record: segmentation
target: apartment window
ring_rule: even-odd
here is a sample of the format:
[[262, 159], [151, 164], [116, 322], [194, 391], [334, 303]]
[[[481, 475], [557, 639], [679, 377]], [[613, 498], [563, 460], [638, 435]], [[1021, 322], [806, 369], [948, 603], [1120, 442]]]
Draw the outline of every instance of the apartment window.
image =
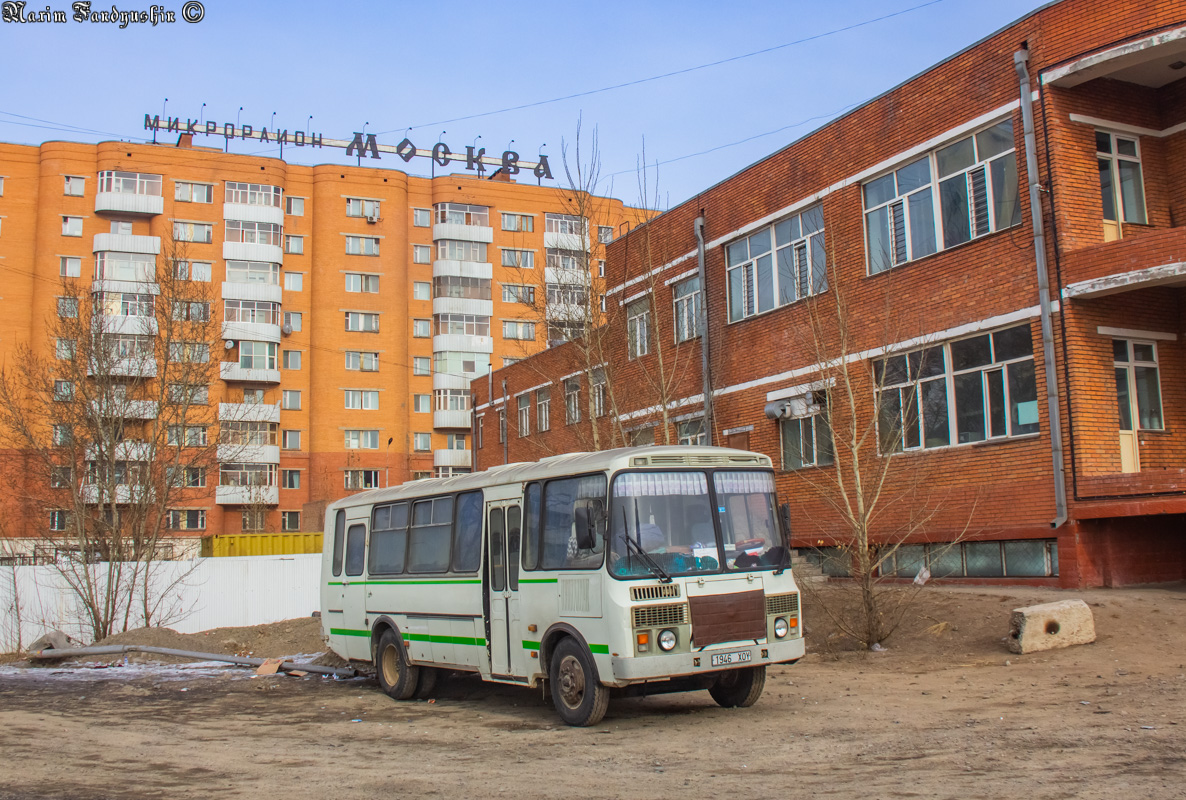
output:
[[630, 446], [652, 446], [655, 442], [655, 427], [653, 424], [648, 426], [626, 431]]
[[575, 235], [584, 235], [586, 231], [586, 220], [581, 216], [547, 213], [545, 217], [545, 232]]
[[153, 196], [162, 196], [162, 176], [153, 174], [145, 174], [117, 171], [105, 171], [98, 174], [98, 191]]
[[277, 186], [249, 183], [234, 182], [226, 182], [225, 187], [225, 202], [260, 206], [281, 207], [281, 188]]
[[378, 332], [379, 328], [379, 313], [353, 312], [345, 312], [345, 330], [357, 332]]
[[301, 434], [300, 430], [283, 430], [281, 440], [283, 449], [290, 450], [299, 450]]
[[875, 361], [873, 365], [877, 397], [879, 438], [882, 452], [936, 447], [1030, 434], [1038, 432], [1038, 405], [1030, 325], [1025, 324]]
[[304, 254], [304, 236], [292, 235], [285, 235], [284, 240], [284, 252], [287, 254]]
[[96, 254], [95, 259], [96, 278], [103, 280], [116, 280], [140, 282], [153, 282], [156, 278], [156, 260], [154, 256], [148, 254], [128, 253], [109, 251], [104, 251]]
[[431, 450], [431, 433], [413, 433], [413, 440], [414, 450], [418, 452], [423, 452]]
[[525, 269], [534, 269], [534, 251], [515, 249], [504, 249], [501, 250], [501, 266]]
[[52, 442], [56, 446], [69, 446], [74, 440], [72, 429], [69, 424], [53, 424]]
[[62, 216], [62, 235], [72, 237], [82, 237], [82, 229], [83, 217]]
[[297, 511], [281, 511], [281, 531], [293, 532], [301, 530], [301, 512]]
[[442, 203], [433, 205], [437, 223], [448, 223], [478, 226], [489, 226], [489, 207], [483, 206], [455, 203]]
[[[170, 342], [169, 347], [169, 358], [172, 363], [208, 363], [210, 359], [210, 344], [203, 342]], [[120, 358], [151, 356], [153, 350], [153, 338], [148, 336], [121, 336], [120, 341]]]
[[700, 336], [700, 319], [702, 298], [699, 277], [694, 277], [676, 284], [673, 289], [675, 340], [677, 344]]
[[242, 399], [243, 403], [248, 404], [257, 405], [265, 403], [265, 389], [257, 387], [244, 387], [242, 391]]
[[284, 272], [284, 290], [289, 291], [298, 292], [303, 291], [303, 280], [304, 274], [297, 272]]
[[109, 227], [109, 232], [114, 235], [118, 235], [129, 236], [133, 234], [133, 226], [131, 221], [112, 220]]
[[530, 433], [530, 404], [531, 398], [529, 394], [523, 394], [518, 396], [517, 400], [518, 420], [518, 433], [519, 437], [527, 437]]
[[585, 334], [585, 322], [581, 320], [575, 321], [568, 321], [552, 319], [548, 321], [547, 326], [548, 333], [547, 338], [550, 346], [560, 342], [572, 341], [581, 337]]
[[580, 412], [579, 395], [580, 383], [578, 379], [571, 379], [564, 382], [566, 417], [566, 424], [573, 424], [580, 421]]
[[798, 398], [802, 412], [792, 418], [779, 420], [783, 469], [792, 470], [815, 466], [824, 466], [834, 463], [834, 452], [826, 392], [816, 391]]
[[372, 237], [345, 236], [345, 253], [350, 254], [372, 256], [379, 256], [379, 237]]
[[249, 421], [226, 421], [221, 424], [219, 440], [220, 444], [229, 445], [273, 446], [277, 444], [278, 424], [269, 422], [247, 420]]
[[649, 298], [643, 297], [627, 305], [628, 358], [633, 359], [649, 354], [650, 322], [650, 307]]
[[603, 278], [605, 277], [605, 260], [597, 260], [597, 267], [598, 277]]
[[281, 470], [281, 487], [285, 489], [299, 489], [301, 484], [301, 474], [300, 470], [290, 469]]
[[430, 471], [412, 471], [412, 479], [413, 481], [429, 479], [433, 477], [433, 473]]
[[65, 510], [54, 510], [49, 512], [49, 530], [54, 531], [64, 531], [67, 529], [69, 512]]
[[534, 232], [534, 216], [526, 214], [501, 213], [502, 230], [506, 231], [529, 232]]
[[188, 466], [175, 469], [167, 467], [169, 483], [176, 488], [204, 488], [206, 484], [206, 468]]
[[[413, 299], [418, 300], [432, 300], [432, 284], [428, 282], [416, 281], [413, 284]], [[377, 280], [376, 287], [375, 291], [377, 291]]]
[[212, 185], [206, 184], [176, 181], [175, 186], [174, 200], [179, 202], [212, 203], [213, 191]]
[[488, 337], [490, 333], [490, 317], [465, 314], [439, 314], [434, 317], [436, 324], [436, 334], [441, 335], [463, 335]]
[[446, 443], [447, 449], [454, 450], [466, 450], [466, 445], [467, 437], [465, 434], [451, 433], [447, 435]]
[[443, 411], [469, 411], [471, 398], [469, 390], [459, 389], [439, 389], [434, 391], [436, 409]]
[[379, 395], [379, 391], [359, 390], [345, 390], [345, 408], [359, 410], [378, 410]]
[[413, 358], [413, 375], [424, 376], [431, 374], [431, 358], [418, 356]]
[[58, 466], [56, 465], [51, 467], [49, 479], [50, 488], [69, 488], [72, 484], [72, 468], [69, 466]]
[[353, 371], [359, 371], [374, 372], [378, 371], [379, 353], [366, 351], [346, 351], [345, 356], [345, 369]]
[[76, 349], [76, 341], [66, 338], [56, 338], [55, 356], [59, 360], [71, 360], [75, 357]]
[[735, 321], [771, 310], [826, 290], [827, 278], [822, 206], [818, 205], [778, 222], [727, 246], [727, 279], [729, 291], [729, 322]]
[[248, 243], [280, 246], [282, 242], [282, 226], [272, 223], [232, 220], [225, 220], [225, 241], [235, 243]]
[[413, 223], [414, 227], [431, 227], [432, 214], [430, 209], [413, 208]]
[[586, 287], [580, 284], [568, 283], [547, 283], [546, 288], [547, 306], [573, 306], [582, 308], [586, 305], [588, 297]]
[[267, 301], [241, 300], [225, 300], [224, 305], [224, 320], [229, 323], [248, 323], [278, 325], [280, 321], [280, 304]]
[[301, 410], [301, 390], [282, 390], [282, 410]]
[[302, 351], [290, 350], [284, 350], [282, 353], [282, 368], [288, 370], [301, 370]]
[[379, 470], [346, 470], [344, 474], [344, 488], [352, 490], [370, 489], [379, 487]]
[[413, 319], [413, 337], [420, 338], [427, 338], [431, 336], [431, 320], [425, 319]]
[[432, 409], [432, 402], [431, 395], [423, 394], [415, 394], [413, 397], [413, 411], [417, 413], [429, 413]]
[[60, 318], [78, 318], [78, 299], [70, 297], [59, 297], [57, 300], [57, 313]]
[[444, 239], [436, 240], [437, 258], [443, 260], [453, 260], [475, 262], [487, 262], [487, 244], [482, 242], [476, 242]]
[[187, 384], [170, 384], [169, 389], [170, 401], [174, 403], [204, 405], [208, 403], [208, 389], [207, 385]]
[[344, 445], [346, 449], [366, 449], [377, 450], [379, 447], [379, 430], [346, 430], [344, 433]]
[[210, 320], [210, 303], [198, 302], [174, 301], [172, 308], [172, 318], [177, 321], [190, 321], [205, 322]]
[[1114, 339], [1113, 344], [1114, 364], [1121, 430], [1164, 430], [1156, 343], [1119, 339]]
[[294, 216], [304, 216], [304, 198], [291, 196], [286, 198], [286, 214]]
[[166, 518], [166, 528], [173, 530], [204, 530], [206, 526], [206, 511], [202, 509], [172, 509], [167, 511]]
[[592, 403], [592, 409], [595, 417], [600, 417], [604, 416], [606, 407], [606, 376], [603, 368], [597, 368], [593, 370], [591, 383]]
[[520, 321], [503, 321], [503, 338], [510, 340], [526, 340], [531, 341], [535, 339], [535, 323]]
[[484, 374], [489, 370], [489, 356], [485, 354], [449, 351], [437, 351], [434, 355], [433, 371], [439, 374], [465, 375], [471, 378], [475, 377], [475, 373]]
[[549, 269], [573, 272], [582, 272], [584, 267], [584, 254], [578, 250], [555, 248], [547, 248], [545, 252], [546, 256], [546, 265]]
[[96, 294], [95, 299], [96, 312], [105, 316], [120, 317], [153, 317], [155, 313], [155, 296], [151, 294], [117, 293], [108, 292]]
[[80, 277], [81, 271], [81, 258], [77, 257], [60, 257], [60, 276], [65, 277]]
[[1097, 157], [1104, 219], [1113, 222], [1122, 221], [1126, 223], [1146, 224], [1147, 220], [1138, 139], [1096, 130]]
[[379, 276], [366, 274], [352, 273], [345, 274], [345, 290], [350, 293], [378, 293], [379, 289]]
[[246, 369], [258, 369], [275, 370], [278, 348], [277, 344], [271, 342], [239, 341], [239, 367]]
[[[167, 429], [167, 444], [171, 446], [202, 447], [206, 446], [208, 442], [208, 428], [204, 425], [183, 426], [179, 425], [170, 425]], [[227, 423], [223, 425], [224, 429]]]
[[535, 287], [530, 285], [502, 284], [502, 301], [508, 303], [512, 303], [533, 304], [535, 297]]
[[266, 526], [266, 510], [262, 509], [244, 509], [241, 513], [241, 530], [244, 532], [254, 532], [263, 531]]
[[346, 203], [347, 203], [346, 214], [349, 217], [363, 217], [377, 220], [380, 215], [380, 201], [355, 198], [347, 198]]
[[542, 432], [550, 430], [550, 389], [544, 388], [536, 391], [537, 428]]
[[418, 264], [430, 264], [432, 260], [432, 250], [430, 245], [413, 245], [413, 263]]
[[613, 241], [614, 236], [613, 235], [614, 232], [612, 226], [598, 226], [598, 241], [602, 244], [607, 244]]
[[303, 324], [303, 314], [300, 312], [284, 312], [283, 317], [284, 325], [288, 327], [292, 332], [301, 332]]
[[[226, 281], [234, 283], [248, 283], [268, 285], [278, 285], [280, 276], [280, 265], [276, 263], [232, 260], [227, 260], [226, 265]], [[294, 273], [285, 273], [285, 288], [289, 288], [289, 280]]]
[[65, 176], [64, 181], [64, 194], [67, 196], [83, 196], [85, 192], [85, 178], [76, 176]]
[[208, 223], [173, 221], [173, 237], [177, 242], [211, 243], [213, 239], [213, 225]]
[[937, 150], [863, 185], [869, 272], [874, 274], [1001, 229], [1020, 223], [1019, 190], [1012, 120], [1006, 120]]
[[175, 276], [177, 280], [183, 281], [190, 280], [198, 282], [210, 282], [212, 279], [212, 264], [209, 262], [194, 262], [179, 260], [175, 262]]

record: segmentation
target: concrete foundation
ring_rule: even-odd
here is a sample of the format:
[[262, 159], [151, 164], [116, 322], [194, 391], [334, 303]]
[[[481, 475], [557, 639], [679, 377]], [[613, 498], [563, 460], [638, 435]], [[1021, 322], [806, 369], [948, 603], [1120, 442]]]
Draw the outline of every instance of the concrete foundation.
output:
[[1083, 600], [1066, 600], [1016, 609], [1012, 612], [1009, 645], [1010, 652], [1027, 653], [1089, 643], [1095, 640], [1093, 613]]

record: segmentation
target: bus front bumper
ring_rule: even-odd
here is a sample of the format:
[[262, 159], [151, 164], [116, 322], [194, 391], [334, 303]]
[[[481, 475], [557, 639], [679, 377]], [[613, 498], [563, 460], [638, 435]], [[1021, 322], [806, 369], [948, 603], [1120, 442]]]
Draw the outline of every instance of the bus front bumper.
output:
[[603, 675], [603, 682], [618, 686], [624, 686], [634, 682], [695, 675], [745, 667], [793, 662], [803, 657], [805, 650], [804, 640], [800, 637], [784, 641], [766, 644], [724, 644], [688, 653], [661, 654], [627, 657], [611, 657], [613, 681], [607, 681]]

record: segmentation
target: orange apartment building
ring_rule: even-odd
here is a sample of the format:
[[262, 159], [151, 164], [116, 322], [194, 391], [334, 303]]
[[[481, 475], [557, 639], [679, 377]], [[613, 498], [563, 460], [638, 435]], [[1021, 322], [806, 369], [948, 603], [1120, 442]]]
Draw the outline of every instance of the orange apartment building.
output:
[[[571, 316], [553, 316], [547, 297], [596, 296], [603, 248], [629, 215], [621, 202], [603, 197], [574, 204], [572, 191], [517, 182], [499, 171], [486, 179], [463, 174], [424, 178], [389, 169], [335, 165], [303, 166], [196, 146], [183, 134], [175, 145], [47, 142], [39, 146], [0, 144], [0, 362], [10, 362], [22, 342], [49, 358], [56, 344], [46, 334], [66, 282], [107, 299], [103, 314], [162, 314], [151, 306], [156, 269], [172, 269], [167, 254], [183, 253], [177, 278], [207, 284], [221, 335], [209, 346], [217, 377], [200, 396], [222, 421], [251, 422], [250, 448], [232, 464], [212, 464], [193, 483], [169, 523], [181, 537], [246, 531], [320, 530], [322, 505], [351, 491], [471, 470], [469, 381], [573, 334]], [[6, 533], [32, 541], [57, 519], [46, 509], [14, 525], [11, 505]], [[215, 442], [217, 424], [198, 434]], [[28, 473], [24, 480], [44, 482], [46, 475]], [[23, 493], [19, 486], [6, 494], [8, 503]]]
[[836, 506], [838, 470], [852, 467], [837, 428], [870, 433], [863, 463], [894, 462], [874, 537], [906, 542], [883, 569], [908, 581], [925, 565], [935, 578], [1077, 587], [1180, 580], [1186, 577], [1186, 2], [1066, 0], [1046, 5], [621, 237], [607, 249], [608, 358], [590, 370], [570, 343], [473, 382], [480, 468], [589, 448], [595, 426], [604, 446], [626, 443], [709, 443], [765, 452], [776, 463], [779, 498], [790, 505], [793, 545], [824, 550], [849, 535]]

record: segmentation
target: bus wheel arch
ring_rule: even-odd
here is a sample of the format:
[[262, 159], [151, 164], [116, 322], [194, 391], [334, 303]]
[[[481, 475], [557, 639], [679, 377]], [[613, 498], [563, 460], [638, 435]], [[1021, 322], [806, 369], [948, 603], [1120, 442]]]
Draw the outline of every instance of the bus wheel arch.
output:
[[568, 623], [559, 622], [552, 625], [545, 633], [541, 640], [540, 647], [540, 668], [546, 677], [549, 673], [553, 653], [560, 641], [567, 637], [573, 637], [581, 647], [590, 652], [589, 645], [581, 633]]
[[403, 639], [394, 623], [389, 620], [381, 626], [377, 623], [374, 629], [379, 635], [373, 649], [373, 661], [376, 671], [376, 677], [382, 690], [392, 698], [398, 700], [406, 700], [412, 697], [419, 683], [420, 667], [409, 663], [406, 649]]
[[400, 645], [406, 648], [402, 635], [397, 624], [389, 617], [384, 615], [375, 619], [375, 621], [371, 629], [370, 646], [370, 650], [372, 657], [372, 663], [376, 659], [379, 642], [384, 632], [388, 630], [393, 630]]

